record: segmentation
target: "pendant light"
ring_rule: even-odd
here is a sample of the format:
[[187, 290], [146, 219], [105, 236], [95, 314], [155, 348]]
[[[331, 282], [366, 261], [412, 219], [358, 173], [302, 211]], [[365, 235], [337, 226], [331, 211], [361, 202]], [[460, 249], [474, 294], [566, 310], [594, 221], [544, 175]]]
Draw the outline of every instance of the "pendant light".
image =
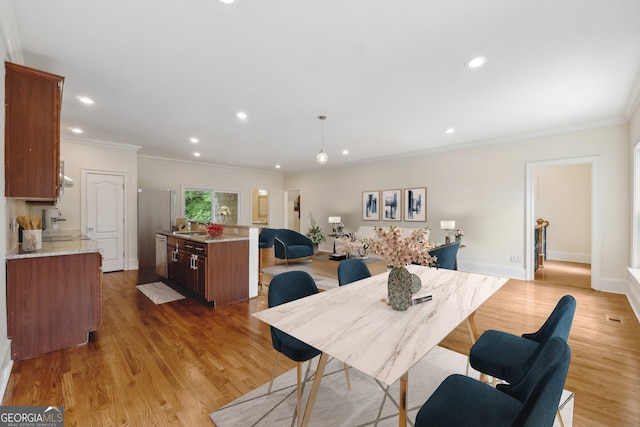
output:
[[317, 116], [319, 117], [317, 118], [321, 120], [321, 148], [320, 152], [316, 155], [316, 162], [321, 165], [327, 164], [328, 160], [328, 155], [323, 151], [324, 145], [324, 120], [326, 120], [326, 116]]

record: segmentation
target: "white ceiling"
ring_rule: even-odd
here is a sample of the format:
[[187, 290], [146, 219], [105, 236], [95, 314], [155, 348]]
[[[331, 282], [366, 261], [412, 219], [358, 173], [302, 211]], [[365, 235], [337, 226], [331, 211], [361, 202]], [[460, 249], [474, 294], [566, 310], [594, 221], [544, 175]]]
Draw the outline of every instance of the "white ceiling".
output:
[[[626, 121], [637, 101], [640, 66], [640, 0], [392, 0], [239, 0], [228, 6], [216, 0], [22, 0], [9, 2], [15, 18], [18, 47], [26, 65], [66, 76], [61, 126], [64, 139], [77, 138], [67, 129], [76, 125], [84, 130], [81, 140], [141, 145], [140, 154], [226, 165], [273, 170], [278, 163], [283, 173], [327, 167], [444, 147], [503, 140]], [[324, 150], [329, 154], [329, 165], [319, 166], [314, 161], [321, 144], [320, 115], [324, 115]], [[473, 71], [463, 64], [478, 54], [489, 58], [486, 66]], [[95, 99], [95, 105], [85, 107], [75, 98], [81, 94]], [[239, 110], [249, 114], [245, 122], [234, 117]], [[452, 135], [443, 133], [450, 126], [458, 130]], [[188, 140], [195, 135], [202, 141], [195, 145]]]

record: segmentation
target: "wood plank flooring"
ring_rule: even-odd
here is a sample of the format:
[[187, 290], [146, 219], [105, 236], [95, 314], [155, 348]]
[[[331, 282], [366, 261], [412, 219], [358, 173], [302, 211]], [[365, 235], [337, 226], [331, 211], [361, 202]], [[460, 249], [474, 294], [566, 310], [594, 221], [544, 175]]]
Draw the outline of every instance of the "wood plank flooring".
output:
[[[51, 353], [15, 363], [2, 405], [65, 405], [66, 426], [212, 426], [207, 414], [268, 381], [276, 355], [271, 345], [268, 326], [252, 317], [251, 313], [266, 307], [266, 286], [257, 298], [230, 306], [212, 309], [188, 299], [157, 306], [136, 289], [137, 271], [104, 274], [104, 323], [88, 345]], [[540, 326], [562, 295], [570, 293], [576, 297], [578, 306], [569, 341], [573, 355], [566, 388], [576, 393], [574, 426], [640, 426], [640, 327], [630, 308], [625, 296], [603, 293], [577, 287], [511, 280], [477, 311], [476, 321], [479, 331], [494, 328], [516, 333], [535, 331]], [[463, 353], [468, 353], [469, 337], [464, 324], [443, 341], [442, 345]], [[281, 374], [295, 365], [283, 357], [280, 366]], [[607, 320], [607, 315], [618, 318], [620, 322]]]

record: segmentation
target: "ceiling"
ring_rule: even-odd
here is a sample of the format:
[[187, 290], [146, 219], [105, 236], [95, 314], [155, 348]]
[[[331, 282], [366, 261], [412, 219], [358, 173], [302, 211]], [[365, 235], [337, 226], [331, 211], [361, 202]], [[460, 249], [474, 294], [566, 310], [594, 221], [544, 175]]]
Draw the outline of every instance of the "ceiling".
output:
[[[66, 76], [62, 114], [63, 139], [142, 146], [138, 154], [214, 164], [292, 172], [332, 167], [428, 150], [459, 147], [624, 122], [637, 104], [640, 64], [640, 0], [480, 0], [319, 0], [237, 0], [229, 6], [217, 0], [48, 0], [10, 1], [15, 19], [16, 47], [25, 65]], [[464, 63], [475, 56], [487, 57], [487, 65], [469, 70]], [[322, 145], [330, 160], [326, 166], [316, 165], [315, 156]], [[88, 96], [96, 102], [90, 107], [79, 102], [77, 96]], [[84, 129], [80, 136], [71, 133], [72, 126]], [[240, 110], [248, 115], [244, 121], [235, 116]], [[188, 140], [193, 135], [201, 141], [195, 145]], [[448, 128], [457, 129], [452, 135], [444, 132]], [[318, 115], [328, 116], [321, 125]]]

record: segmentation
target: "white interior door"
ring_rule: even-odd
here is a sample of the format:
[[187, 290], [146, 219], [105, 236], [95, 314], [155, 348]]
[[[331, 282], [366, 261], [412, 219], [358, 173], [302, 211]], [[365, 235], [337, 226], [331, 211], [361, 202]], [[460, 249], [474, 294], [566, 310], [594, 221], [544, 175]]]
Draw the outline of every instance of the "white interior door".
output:
[[116, 174], [106, 174], [89, 172], [86, 176], [86, 228], [85, 233], [92, 239], [97, 241], [102, 250], [102, 272], [124, 270], [125, 263], [124, 242], [124, 176]]

